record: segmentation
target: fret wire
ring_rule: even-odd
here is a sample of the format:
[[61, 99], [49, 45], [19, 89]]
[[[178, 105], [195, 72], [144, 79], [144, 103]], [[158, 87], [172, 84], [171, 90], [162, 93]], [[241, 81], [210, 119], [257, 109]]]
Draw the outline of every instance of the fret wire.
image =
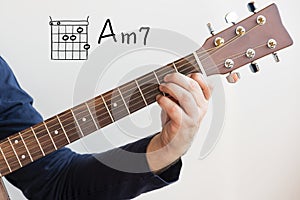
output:
[[1, 147], [0, 146], [0, 150], [3, 157], [7, 165], [10, 172], [12, 172], [11, 168], [4, 153]]
[[[154, 91], [156, 90], [151, 90]], [[155, 75], [156, 75], [156, 74], [155, 73]], [[156, 78], [157, 78], [157, 77], [156, 76]], [[104, 102], [105, 102], [105, 101], [104, 100]], [[37, 141], [38, 141], [38, 140], [37, 139]]]
[[115, 122], [111, 114], [106, 102], [103, 96], [104, 95], [100, 95], [105, 106], [112, 121], [113, 122]]
[[[110, 116], [113, 121], [114, 121], [111, 116]], [[107, 110], [109, 111], [108, 108]], [[155, 73], [155, 75], [156, 75], [156, 74]], [[105, 104], [105, 101], [104, 102]], [[110, 114], [110, 113], [109, 112], [109, 114]]]
[[153, 89], [152, 91], [154, 91]]
[[[11, 164], [14, 164], [16, 162], [11, 162]], [[45, 147], [47, 147], [46, 145]]]
[[95, 120], [89, 107], [87, 103], [85, 101], [85, 104], [88, 110], [89, 114], [90, 114], [93, 121], [98, 131], [99, 129], [99, 128]]
[[[153, 72], [157, 81], [159, 85], [161, 84], [154, 70]], [[167, 95], [163, 92], [162, 92], [165, 97]]]
[[[117, 114], [123, 112], [125, 110], [118, 110], [114, 113]], [[137, 104], [132, 104], [135, 105]], [[100, 116], [102, 116], [101, 114]]]
[[177, 68], [174, 62], [173, 61], [173, 66], [176, 72], [179, 73]]
[[127, 106], [122, 94], [119, 88], [119, 86], [117, 89], [120, 95], [120, 96], [122, 99], [127, 110], [128, 114], [130, 114], [130, 112]]
[[157, 74], [160, 74], [164, 76], [168, 74], [175, 73], [177, 72], [174, 68], [173, 64], [170, 65], [170, 64], [166, 65], [165, 67], [155, 70], [157, 75], [158, 75], [159, 78], [159, 75]]
[[53, 145], [56, 150], [57, 150], [57, 147], [55, 143], [49, 130], [46, 123], [45, 122], [44, 120], [43, 123], [51, 140]]
[[79, 129], [82, 136], [83, 138], [84, 136], [84, 135], [78, 122], [75, 115], [74, 114], [73, 110], [71, 108], [70, 110], [77, 125]]
[[44, 157], [45, 155], [45, 154], [38, 139], [34, 130], [32, 127], [30, 127], [37, 142], [40, 148], [43, 155]]
[[[154, 93], [155, 94], [151, 94], [151, 96], [148, 96], [149, 100], [152, 100], [150, 99], [154, 98], [154, 100], [153, 102], [150, 102], [150, 104], [156, 101], [156, 97], [155, 99], [154, 96], [155, 97], [161, 93], [159, 92], [158, 94]], [[152, 93], [154, 91], [155, 92], [158, 90], [153, 90]]]
[[[151, 90], [148, 92], [143, 94], [148, 94], [150, 92], [156, 91], [154, 90], [151, 91]], [[149, 81], [154, 80], [158, 81], [155, 79], [151, 79]], [[151, 86], [146, 86], [148, 87], [142, 88], [144, 89], [149, 87]], [[118, 101], [123, 101], [121, 99]], [[170, 72], [171, 72], [171, 71], [170, 70]], [[96, 107], [97, 109], [97, 106]], [[122, 110], [121, 109], [121, 111], [122, 111]], [[120, 111], [119, 110], [119, 112], [120, 112]], [[117, 111], [117, 113], [118, 113], [118, 112]], [[100, 116], [101, 116], [101, 115], [100, 114]]]
[[[43, 126], [46, 127], [47, 133], [46, 135], [43, 135], [38, 138], [40, 139], [44, 139], [44, 138], [49, 136], [49, 138], [52, 139], [51, 135], [49, 135], [50, 133], [50, 132], [45, 124], [45, 122], [41, 122], [43, 123], [40, 123], [40, 125], [35, 127], [36, 129], [41, 128], [41, 125], [45, 125]], [[39, 140], [35, 143], [41, 144], [40, 145], [41, 147], [44, 146], [43, 140], [41, 143]], [[42, 133], [44, 132], [38, 131], [39, 132], [35, 131], [34, 130], [35, 135], [39, 135], [37, 134]], [[30, 145], [34, 143], [34, 141], [32, 140], [28, 143], [26, 144], [29, 145]], [[30, 132], [28, 131], [26, 131], [21, 134], [24, 134], [29, 133], [30, 135]], [[55, 144], [52, 143], [53, 146], [56, 150], [55, 146], [56, 148]], [[25, 143], [25, 139], [28, 139], [29, 137], [25, 138], [23, 138], [24, 140]], [[46, 141], [48, 140], [44, 141], [44, 142], [48, 142]], [[46, 146], [49, 147], [51, 146]]]
[[179, 60], [173, 62], [177, 68], [178, 72], [179, 71], [178, 69], [183, 66], [184, 66], [189, 63], [191, 63], [191, 61], [195, 61], [193, 55], [191, 54], [187, 56], [179, 59]]
[[198, 56], [196, 52], [193, 52], [193, 54], [198, 66], [200, 69], [200, 73], [203, 73], [201, 74], [206, 75], [205, 71]]
[[[34, 127], [35, 132], [40, 144], [45, 154], [46, 155], [56, 150], [53, 144], [50, 140], [51, 140], [47, 132], [44, 128], [40, 130], [39, 129], [41, 128]], [[37, 146], [36, 143], [35, 145], [33, 140], [31, 143], [31, 144]], [[33, 149], [34, 151], [36, 150], [34, 149]], [[40, 157], [40, 155], [37, 156]], [[36, 153], [38, 153], [37, 151]]]
[[187, 67], [189, 68], [186, 68], [180, 72], [183, 74], [187, 74], [186, 75], [192, 72], [195, 68], [193, 68]]
[[161, 84], [154, 70], [153, 73], [159, 85]]
[[[81, 129], [81, 130], [84, 135], [85, 136], [97, 130], [97, 126], [92, 122], [93, 118], [90, 115], [86, 104], [82, 103], [83, 104], [78, 105], [73, 108], [73, 112]], [[86, 129], [86, 127], [89, 127], [89, 129]], [[93, 126], [90, 126], [91, 125]]]
[[19, 135], [22, 141], [29, 156], [32, 162], [33, 162], [33, 159], [26, 144], [23, 138], [21, 133], [19, 131]]
[[11, 142], [10, 138], [8, 136], [7, 140], [8, 138], [9, 144], [10, 144], [15, 155], [18, 161], [20, 166], [22, 167], [22, 163], [20, 161], [18, 154], [17, 154], [13, 145]]
[[[103, 98], [102, 100], [104, 103], [105, 105], [105, 100]], [[117, 101], [123, 101], [121, 99]], [[150, 80], [154, 80], [156, 79], [152, 79]], [[108, 110], [107, 107], [106, 109]], [[169, 72], [168, 71], [168, 73], [169, 73]], [[148, 86], [147, 85], [147, 87], [148, 87]], [[150, 90], [150, 92], [151, 92], [151, 91]], [[147, 94], [147, 93], [146, 92], [146, 94]], [[97, 106], [96, 105], [96, 107], [97, 107]]]
[[[50, 131], [48, 129], [47, 126], [45, 126], [48, 132]], [[52, 139], [51, 136], [50, 138]], [[150, 90], [150, 92], [151, 92], [151, 91]], [[104, 100], [104, 102], [105, 102], [105, 101]]]
[[189, 59], [194, 57], [190, 54], [184, 57], [179, 58], [173, 62], [177, 62], [175, 63], [178, 64], [182, 62], [185, 62]]
[[135, 78], [135, 82], [138, 88], [141, 95], [146, 106], [148, 106], [148, 105], [144, 96], [138, 83], [136, 79]]
[[67, 140], [69, 144], [71, 143], [67, 135], [61, 122], [57, 114], [56, 116], [61, 127], [64, 133], [64, 135], [65, 135]]
[[[148, 75], [140, 77], [140, 79], [141, 81], [148, 77], [148, 76], [152, 74], [150, 72]], [[157, 69], [158, 72], [165, 69], [168, 65], [165, 66], [161, 68]], [[187, 64], [189, 64], [189, 62], [185, 63], [184, 64], [177, 67], [178, 68], [179, 68]], [[176, 62], [180, 63], [185, 60], [182, 59]], [[192, 56], [192, 55], [190, 55], [185, 58], [193, 57]], [[104, 94], [104, 96], [107, 95], [109, 94]], [[195, 61], [194, 59], [193, 61]], [[159, 80], [158, 81], [159, 83]]]

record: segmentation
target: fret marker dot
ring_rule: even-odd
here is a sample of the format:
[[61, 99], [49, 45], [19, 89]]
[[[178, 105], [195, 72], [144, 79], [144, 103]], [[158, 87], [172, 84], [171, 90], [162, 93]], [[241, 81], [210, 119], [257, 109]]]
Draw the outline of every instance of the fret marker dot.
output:
[[82, 121], [85, 122], [86, 120], [86, 118], [82, 118]]
[[14, 143], [17, 144], [20, 142], [17, 140], [15, 140]]
[[113, 107], [117, 107], [117, 103], [113, 103]]
[[21, 158], [24, 159], [27, 157], [24, 155], [22, 155]]
[[55, 136], [56, 135], [59, 133], [56, 129], [54, 132]]

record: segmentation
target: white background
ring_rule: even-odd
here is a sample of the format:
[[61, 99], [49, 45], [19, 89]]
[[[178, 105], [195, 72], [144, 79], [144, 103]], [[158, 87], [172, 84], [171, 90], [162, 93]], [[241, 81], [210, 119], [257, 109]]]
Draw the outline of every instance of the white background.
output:
[[[226, 106], [226, 120], [221, 138], [213, 152], [204, 160], [198, 160], [201, 142], [196, 141], [187, 155], [183, 158], [184, 164], [180, 181], [166, 188], [143, 195], [136, 199], [170, 199], [245, 200], [298, 200], [300, 196], [300, 153], [299, 116], [300, 110], [298, 103], [300, 99], [298, 75], [300, 71], [297, 58], [300, 51], [297, 41], [300, 34], [298, 26], [299, 12], [296, 1], [277, 0], [283, 21], [294, 40], [294, 46], [280, 52], [281, 63], [275, 64], [271, 55], [259, 61], [262, 70], [257, 74], [252, 74], [248, 67], [240, 68], [242, 79], [237, 85], [230, 85], [225, 82]], [[56, 62], [50, 61], [50, 37], [49, 16], [59, 19], [84, 19], [90, 15], [90, 36], [91, 50], [97, 47], [97, 40], [106, 19], [111, 18], [116, 33], [133, 30], [145, 25], [156, 28], [170, 29], [187, 36], [201, 45], [209, 35], [206, 26], [207, 22], [212, 22], [217, 32], [227, 27], [224, 20], [224, 15], [230, 11], [235, 11], [242, 19], [250, 15], [246, 7], [247, 1], [230, 0], [224, 1], [219, 0], [202, 2], [194, 0], [176, 1], [160, 1], [156, 0], [148, 1], [135, 0], [125, 1], [108, 1], [104, 2], [93, 0], [88, 1], [68, 0], [37, 1], [31, 0], [23, 1], [9, 0], [1, 3], [0, 14], [1, 23], [0, 40], [0, 52], [13, 69], [20, 83], [35, 99], [35, 106], [42, 114], [46, 118], [73, 106], [73, 95], [76, 79], [83, 62]], [[12, 199], [20, 200], [24, 198], [18, 190], [7, 184]], [[80, 142], [70, 146], [75, 150], [85, 151]], [[257, 2], [260, 9], [272, 2], [263, 0]], [[113, 131], [118, 130], [114, 125], [107, 129]]]

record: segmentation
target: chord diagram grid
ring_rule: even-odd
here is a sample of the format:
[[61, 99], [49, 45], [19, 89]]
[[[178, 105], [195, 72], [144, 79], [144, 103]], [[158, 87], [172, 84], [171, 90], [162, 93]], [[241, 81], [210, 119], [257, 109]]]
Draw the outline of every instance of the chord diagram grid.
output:
[[88, 43], [88, 27], [89, 23], [87, 17], [87, 20], [61, 20], [53, 21], [50, 16], [51, 36], [51, 60], [88, 60], [88, 50], [90, 49], [90, 45]]

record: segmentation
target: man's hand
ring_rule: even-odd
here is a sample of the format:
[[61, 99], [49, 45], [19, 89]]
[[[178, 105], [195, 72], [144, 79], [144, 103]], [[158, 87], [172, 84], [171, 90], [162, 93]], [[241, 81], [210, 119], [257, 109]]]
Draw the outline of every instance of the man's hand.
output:
[[161, 132], [154, 137], [150, 142], [147, 149], [147, 158], [150, 169], [155, 172], [166, 167], [178, 159], [188, 150], [192, 143], [194, 136], [198, 132], [201, 122], [207, 111], [208, 105], [208, 101], [211, 95], [210, 90], [202, 75], [198, 73], [192, 74], [188, 76], [178, 73], [175, 73], [165, 76], [164, 81], [159, 87], [161, 91], [169, 95], [169, 97], [161, 95], [157, 96], [157, 101], [162, 109], [162, 124], [163, 128]]

